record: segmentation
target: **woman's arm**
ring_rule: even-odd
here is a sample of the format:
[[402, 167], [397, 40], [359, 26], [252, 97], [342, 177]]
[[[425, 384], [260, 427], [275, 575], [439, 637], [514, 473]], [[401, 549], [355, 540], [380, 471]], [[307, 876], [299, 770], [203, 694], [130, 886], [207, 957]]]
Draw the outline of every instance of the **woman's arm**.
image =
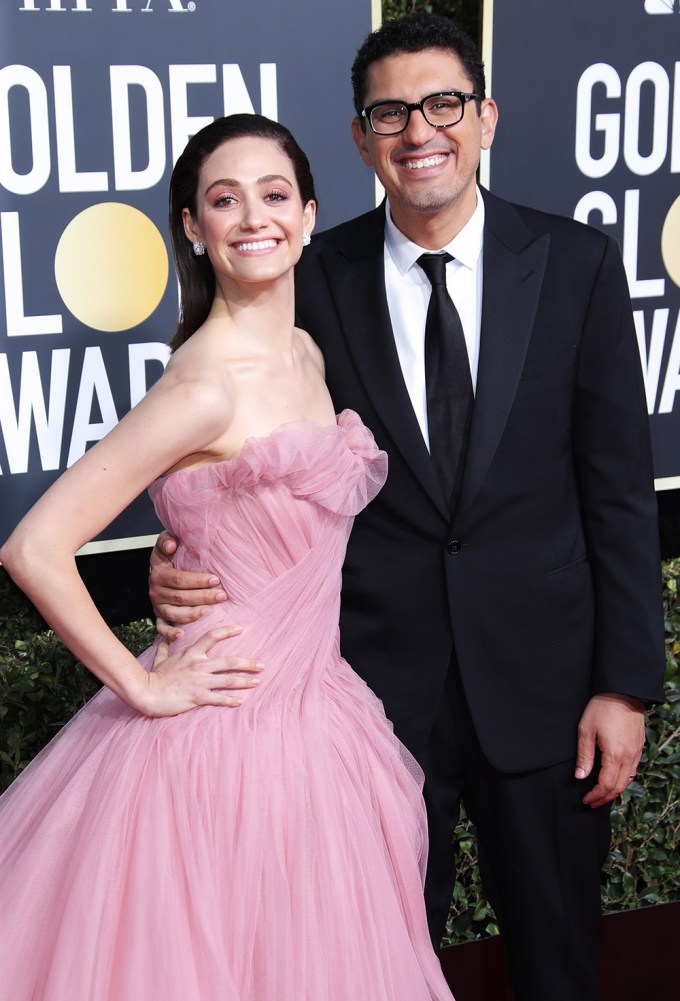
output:
[[147, 673], [128, 650], [114, 636], [98, 612], [76, 569], [75, 553], [106, 526], [158, 476], [188, 456], [210, 452], [211, 443], [223, 433], [229, 418], [229, 405], [220, 387], [199, 381], [183, 382], [173, 376], [161, 379], [146, 396], [103, 440], [93, 447], [44, 494], [22, 520], [0, 551], [0, 559], [17, 584], [22, 588], [57, 634], [102, 682], [133, 707], [149, 715], [172, 715], [201, 704], [234, 705], [238, 697], [225, 690], [232, 682], [223, 672], [240, 668], [249, 673], [252, 661], [211, 660], [208, 653], [212, 644], [235, 633], [237, 626], [212, 631], [190, 651], [168, 658], [155, 672]]

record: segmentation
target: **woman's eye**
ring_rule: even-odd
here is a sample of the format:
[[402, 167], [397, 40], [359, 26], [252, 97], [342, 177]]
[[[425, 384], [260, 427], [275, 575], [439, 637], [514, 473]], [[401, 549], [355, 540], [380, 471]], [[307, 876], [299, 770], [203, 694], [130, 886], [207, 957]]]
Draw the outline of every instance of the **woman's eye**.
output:
[[226, 194], [221, 194], [216, 198], [215, 203], [216, 207], [228, 206], [232, 205], [236, 203], [236, 198], [232, 195], [224, 193]]
[[266, 197], [269, 201], [280, 202], [287, 200], [287, 196], [284, 192], [276, 190], [268, 193]]

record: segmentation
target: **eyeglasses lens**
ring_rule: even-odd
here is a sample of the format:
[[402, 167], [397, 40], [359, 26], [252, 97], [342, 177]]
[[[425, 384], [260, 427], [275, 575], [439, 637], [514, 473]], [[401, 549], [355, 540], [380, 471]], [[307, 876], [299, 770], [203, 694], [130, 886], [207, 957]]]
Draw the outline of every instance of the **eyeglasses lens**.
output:
[[[422, 102], [422, 113], [430, 125], [441, 128], [453, 125], [461, 120], [463, 113], [463, 103], [460, 98], [453, 95], [433, 95]], [[370, 124], [375, 132], [383, 135], [396, 134], [404, 130], [408, 123], [410, 115], [408, 106], [400, 101], [381, 104], [373, 109], [370, 115]]]

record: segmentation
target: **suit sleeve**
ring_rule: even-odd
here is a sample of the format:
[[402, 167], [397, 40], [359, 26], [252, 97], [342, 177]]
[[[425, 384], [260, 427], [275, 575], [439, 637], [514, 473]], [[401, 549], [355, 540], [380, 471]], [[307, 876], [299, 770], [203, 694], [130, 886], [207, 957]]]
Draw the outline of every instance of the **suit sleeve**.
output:
[[616, 692], [649, 701], [663, 700], [664, 645], [657, 505], [654, 490], [649, 426], [641, 369], [626, 278], [617, 243], [608, 238], [587, 311], [579, 359], [574, 412], [574, 448], [582, 510], [595, 589], [596, 615], [593, 692]]

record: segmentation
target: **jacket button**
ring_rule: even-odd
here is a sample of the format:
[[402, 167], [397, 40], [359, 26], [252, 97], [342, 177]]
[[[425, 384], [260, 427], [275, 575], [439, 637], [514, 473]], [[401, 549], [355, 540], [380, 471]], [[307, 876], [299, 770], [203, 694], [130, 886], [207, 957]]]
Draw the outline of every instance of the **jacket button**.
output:
[[451, 555], [455, 555], [461, 552], [462, 547], [462, 543], [457, 540], [452, 540], [446, 545], [447, 552]]

